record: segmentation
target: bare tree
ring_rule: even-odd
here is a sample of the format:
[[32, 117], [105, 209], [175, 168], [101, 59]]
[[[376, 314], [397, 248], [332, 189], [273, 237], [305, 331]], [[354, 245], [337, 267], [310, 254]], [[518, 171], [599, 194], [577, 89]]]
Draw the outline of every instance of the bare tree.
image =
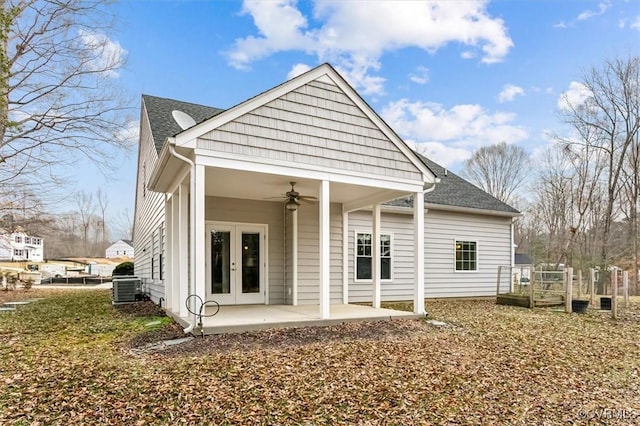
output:
[[107, 194], [100, 188], [99, 188], [96, 195], [96, 199], [100, 213], [100, 241], [101, 245], [105, 245], [108, 240], [106, 224], [106, 211], [109, 203], [108, 201]]
[[82, 236], [84, 252], [83, 255], [85, 256], [89, 255], [89, 231], [94, 217], [95, 207], [93, 199], [93, 195], [84, 191], [79, 191], [75, 197], [75, 201], [77, 209], [77, 213], [80, 220], [80, 224], [82, 231]]
[[133, 223], [132, 216], [129, 210], [125, 208], [124, 210], [120, 211], [116, 217], [113, 222], [113, 228], [115, 235], [119, 238], [123, 239], [132, 240], [133, 238]]
[[494, 145], [481, 148], [473, 154], [471, 158], [465, 160], [461, 175], [501, 201], [511, 204], [515, 199], [516, 193], [530, 173], [530, 161], [528, 153], [522, 148], [514, 145], [509, 145], [504, 141]]
[[124, 138], [129, 119], [127, 102], [117, 85], [117, 72], [123, 66], [124, 52], [117, 43], [112, 43], [106, 35], [112, 26], [112, 16], [106, 11], [107, 0], [4, 0], [0, 6], [0, 177], [0, 205], [7, 202], [4, 198], [16, 188], [38, 188], [59, 178], [62, 168], [83, 157], [103, 167], [109, 163], [104, 149], [108, 146], [124, 146], [128, 143]]
[[581, 149], [597, 149], [603, 152], [606, 193], [604, 202], [606, 207], [603, 228], [603, 242], [601, 250], [601, 265], [607, 267], [612, 223], [616, 218], [614, 207], [619, 198], [623, 173], [632, 145], [640, 130], [640, 57], [630, 57], [606, 62], [601, 68], [592, 68], [584, 77], [581, 83], [582, 96], [572, 97], [566, 94], [564, 98], [564, 107], [561, 112], [564, 121], [572, 126], [582, 138], [578, 140], [566, 140], [567, 144], [577, 146]]

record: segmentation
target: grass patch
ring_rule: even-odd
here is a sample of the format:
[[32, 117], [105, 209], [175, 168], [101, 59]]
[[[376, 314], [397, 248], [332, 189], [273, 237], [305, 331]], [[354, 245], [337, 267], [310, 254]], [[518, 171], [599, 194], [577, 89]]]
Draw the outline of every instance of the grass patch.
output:
[[[0, 424], [363, 424], [583, 424], [610, 410], [625, 410], [625, 419], [605, 419], [607, 424], [636, 424], [640, 413], [640, 301], [637, 297], [617, 322], [595, 311], [582, 315], [495, 305], [492, 301], [427, 301], [429, 316], [456, 326], [440, 328], [430, 326], [423, 321], [396, 320], [387, 322], [281, 331], [268, 330], [247, 334], [194, 339], [191, 351], [134, 356], [128, 350], [130, 346], [181, 331], [152, 305], [116, 308], [110, 304], [110, 292], [97, 290], [45, 292], [33, 289], [25, 298], [46, 297], [42, 300], [0, 317]], [[271, 344], [242, 345], [249, 340]]]

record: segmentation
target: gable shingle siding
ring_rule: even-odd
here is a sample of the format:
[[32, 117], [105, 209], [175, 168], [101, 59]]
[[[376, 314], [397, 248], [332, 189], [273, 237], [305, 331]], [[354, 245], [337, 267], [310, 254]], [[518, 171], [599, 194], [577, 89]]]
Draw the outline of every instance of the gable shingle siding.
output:
[[282, 96], [202, 136], [197, 143], [198, 148], [250, 157], [255, 157], [332, 168], [384, 177], [389, 176], [415, 180], [421, 179], [421, 173], [394, 144], [360, 109], [355, 103], [336, 86], [320, 81], [314, 81]]

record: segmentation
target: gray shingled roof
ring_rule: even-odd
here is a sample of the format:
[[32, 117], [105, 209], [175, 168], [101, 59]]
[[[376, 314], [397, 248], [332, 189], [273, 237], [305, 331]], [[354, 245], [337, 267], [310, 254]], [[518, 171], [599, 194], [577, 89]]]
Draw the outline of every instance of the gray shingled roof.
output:
[[[440, 180], [433, 191], [426, 193], [424, 197], [426, 204], [431, 204], [456, 207], [460, 207], [499, 212], [518, 214], [519, 212], [510, 206], [500, 201], [491, 195], [455, 174], [449, 171], [445, 172], [444, 168], [431, 160], [419, 154], [417, 155], [425, 164]], [[399, 206], [412, 206], [412, 199], [401, 199], [389, 204]]]
[[169, 137], [175, 136], [184, 130], [177, 124], [172, 115], [172, 111], [177, 110], [181, 111], [192, 117], [195, 121], [198, 124], [224, 111], [223, 109], [216, 108], [165, 98], [158, 97], [147, 95], [142, 95], [142, 101], [147, 112], [152, 134], [157, 151], [160, 152], [165, 141]]

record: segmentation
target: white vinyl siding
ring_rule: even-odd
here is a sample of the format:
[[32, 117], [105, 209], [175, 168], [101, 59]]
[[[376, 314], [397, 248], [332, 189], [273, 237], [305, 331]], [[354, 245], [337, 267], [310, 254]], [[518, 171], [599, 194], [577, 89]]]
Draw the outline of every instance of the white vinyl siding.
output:
[[[425, 294], [427, 298], [458, 297], [495, 296], [497, 266], [511, 264], [511, 218], [477, 215], [433, 210], [429, 210], [425, 216]], [[456, 272], [454, 241], [477, 241], [477, 267], [475, 272]]]
[[[432, 210], [425, 213], [425, 298], [432, 298], [494, 296], [495, 292], [497, 266], [502, 265], [509, 265], [511, 260], [511, 218]], [[381, 212], [381, 233], [391, 233], [393, 237], [393, 273], [391, 281], [383, 281], [381, 287], [381, 301], [398, 301], [411, 300], [413, 296], [413, 259], [413, 216], [409, 210], [407, 214]], [[354, 250], [355, 232], [372, 227], [371, 211], [358, 211], [349, 213], [349, 302], [372, 302], [372, 282], [355, 281], [355, 266]], [[477, 242], [477, 270], [470, 273], [460, 273], [455, 270], [455, 240]]]
[[282, 96], [200, 137], [197, 142], [198, 148], [229, 153], [236, 155], [320, 166], [368, 175], [418, 180], [423, 177], [415, 165], [411, 163], [395, 144], [335, 85], [320, 81], [314, 81]]
[[[319, 232], [318, 219], [319, 213], [317, 204], [302, 204], [298, 210], [298, 301], [299, 305], [310, 304], [317, 304], [319, 300]], [[330, 303], [342, 303], [342, 211], [341, 204], [330, 204]]]
[[[136, 257], [134, 265], [136, 275], [142, 279], [153, 301], [157, 303], [164, 294], [164, 286], [162, 281], [158, 279], [156, 273], [152, 279], [152, 269], [153, 235], [161, 225], [165, 218], [164, 205], [164, 194], [146, 190], [148, 174], [145, 169], [152, 170], [158, 157], [154, 142], [151, 135], [146, 112], [143, 111], [140, 130], [140, 137], [137, 184], [136, 189], [136, 200], [134, 224], [134, 236], [133, 241]], [[164, 247], [155, 246], [159, 253]]]

